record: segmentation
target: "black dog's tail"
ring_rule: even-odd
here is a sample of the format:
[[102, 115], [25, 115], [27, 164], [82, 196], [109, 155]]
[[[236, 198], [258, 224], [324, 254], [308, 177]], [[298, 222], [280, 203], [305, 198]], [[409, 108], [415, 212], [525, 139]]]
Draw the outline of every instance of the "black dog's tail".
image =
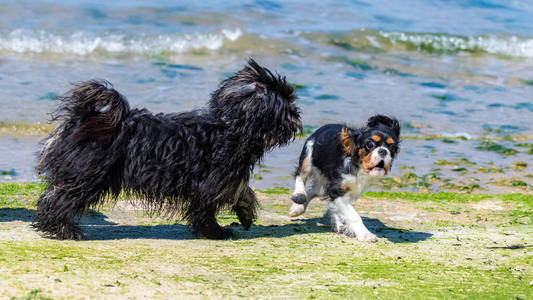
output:
[[49, 137], [44, 142], [44, 146], [40, 154], [40, 163], [37, 169], [41, 169], [42, 165], [51, 149], [58, 140], [62, 140], [63, 144], [66, 138], [70, 144], [79, 145], [88, 141], [95, 141], [106, 143], [110, 141], [117, 135], [121, 128], [121, 123], [128, 114], [130, 110], [129, 104], [125, 97], [115, 90], [110, 83], [104, 80], [90, 80], [92, 81], [79, 82], [72, 84], [76, 86], [64, 95], [59, 97], [61, 103], [58, 108], [52, 115], [52, 120], [60, 123]]
[[74, 142], [79, 143], [89, 140], [108, 141], [115, 135], [118, 126], [125, 116], [129, 113], [130, 109], [129, 105], [125, 97], [115, 90], [109, 82], [102, 80], [92, 80], [90, 81], [74, 83], [75, 88], [71, 90], [65, 95], [59, 98], [62, 103], [58, 109], [53, 115], [53, 120], [60, 120], [66, 125], [76, 125], [77, 127], [73, 135]]

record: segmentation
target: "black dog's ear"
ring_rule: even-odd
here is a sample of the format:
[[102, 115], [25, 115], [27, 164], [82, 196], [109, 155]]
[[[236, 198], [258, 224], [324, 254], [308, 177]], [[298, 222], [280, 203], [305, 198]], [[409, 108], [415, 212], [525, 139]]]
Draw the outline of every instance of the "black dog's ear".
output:
[[393, 117], [389, 117], [384, 115], [376, 115], [371, 117], [370, 117], [367, 122], [367, 126], [370, 127], [375, 127], [380, 124], [384, 125], [391, 128], [397, 137], [401, 136], [400, 135], [400, 125], [397, 119]]

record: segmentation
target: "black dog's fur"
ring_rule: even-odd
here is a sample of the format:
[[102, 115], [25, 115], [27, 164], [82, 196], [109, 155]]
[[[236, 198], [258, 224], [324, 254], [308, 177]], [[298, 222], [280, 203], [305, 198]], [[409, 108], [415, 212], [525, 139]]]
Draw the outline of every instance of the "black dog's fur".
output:
[[236, 213], [241, 223], [246, 229], [250, 227], [256, 214], [257, 200], [248, 183], [253, 167], [268, 150], [289, 143], [301, 127], [299, 111], [295, 104], [296, 97], [292, 88], [283, 77], [274, 74], [251, 59], [246, 67], [224, 81], [212, 95], [207, 108], [183, 113], [153, 114], [145, 109], [130, 109], [127, 100], [105, 81], [89, 81], [75, 84], [75, 88], [60, 99], [62, 103], [52, 118], [60, 124], [47, 139], [39, 158], [38, 172], [43, 175], [48, 186], [38, 200], [33, 226], [48, 237], [60, 239], [81, 239], [83, 235], [77, 223], [87, 208], [96, 207], [108, 199], [115, 200], [122, 190], [141, 200], [145, 207], [155, 213], [163, 212], [171, 216], [178, 214], [190, 224], [196, 235], [214, 239], [231, 237], [231, 230], [222, 228], [216, 221], [216, 215], [221, 209], [230, 208]]

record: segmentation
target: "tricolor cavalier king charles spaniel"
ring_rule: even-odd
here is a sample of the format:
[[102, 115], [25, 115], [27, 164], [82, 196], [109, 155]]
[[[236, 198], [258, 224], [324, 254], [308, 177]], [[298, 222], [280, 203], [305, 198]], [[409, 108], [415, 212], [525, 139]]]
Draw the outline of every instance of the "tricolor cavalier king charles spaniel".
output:
[[350, 236], [355, 235], [360, 242], [377, 242], [377, 237], [368, 230], [363, 223], [361, 218], [350, 203], [352, 199], [356, 200], [366, 189], [373, 179], [387, 175], [399, 150], [400, 126], [396, 119], [381, 115], [377, 115], [370, 118], [364, 127], [355, 129], [339, 124], [329, 124], [318, 129], [307, 139], [301, 153], [298, 166], [296, 170], [295, 188], [292, 198], [293, 202], [289, 210], [289, 215], [293, 217], [303, 214], [311, 200], [316, 196], [326, 196], [329, 201], [327, 214], [331, 219], [331, 224], [334, 231], [344, 233]]

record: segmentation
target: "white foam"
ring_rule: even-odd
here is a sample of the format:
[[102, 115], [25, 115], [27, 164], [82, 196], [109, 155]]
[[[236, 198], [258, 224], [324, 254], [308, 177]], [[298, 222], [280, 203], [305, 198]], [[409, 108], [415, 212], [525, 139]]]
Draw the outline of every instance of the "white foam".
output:
[[446, 138], [458, 138], [463, 137], [469, 140], [476, 138], [476, 136], [474, 136], [465, 132], [458, 132], [456, 133], [443, 133], [442, 136]]
[[425, 34], [396, 32], [379, 32], [380, 35], [388, 39], [394, 44], [398, 42], [404, 42], [411, 43], [417, 46], [430, 45], [438, 50], [447, 51], [473, 51], [480, 50], [492, 54], [502, 55], [514, 57], [522, 57], [533, 58], [533, 39], [529, 38], [514, 36], [503, 36], [487, 35], [470, 37], [436, 34]]
[[70, 35], [61, 35], [44, 31], [33, 32], [22, 30], [15, 30], [9, 33], [4, 36], [0, 36], [0, 51], [6, 52], [25, 53], [70, 53], [80, 55], [86, 55], [99, 50], [114, 53], [127, 52], [137, 54], [157, 54], [163, 52], [171, 52], [180, 53], [191, 50], [204, 48], [210, 50], [220, 49], [226, 41], [234, 41], [242, 36], [242, 31], [238, 28], [233, 30], [225, 29], [211, 33], [178, 34], [147, 36], [137, 36], [129, 37], [125, 35], [111, 34], [97, 36], [84, 32], [77, 32]]

